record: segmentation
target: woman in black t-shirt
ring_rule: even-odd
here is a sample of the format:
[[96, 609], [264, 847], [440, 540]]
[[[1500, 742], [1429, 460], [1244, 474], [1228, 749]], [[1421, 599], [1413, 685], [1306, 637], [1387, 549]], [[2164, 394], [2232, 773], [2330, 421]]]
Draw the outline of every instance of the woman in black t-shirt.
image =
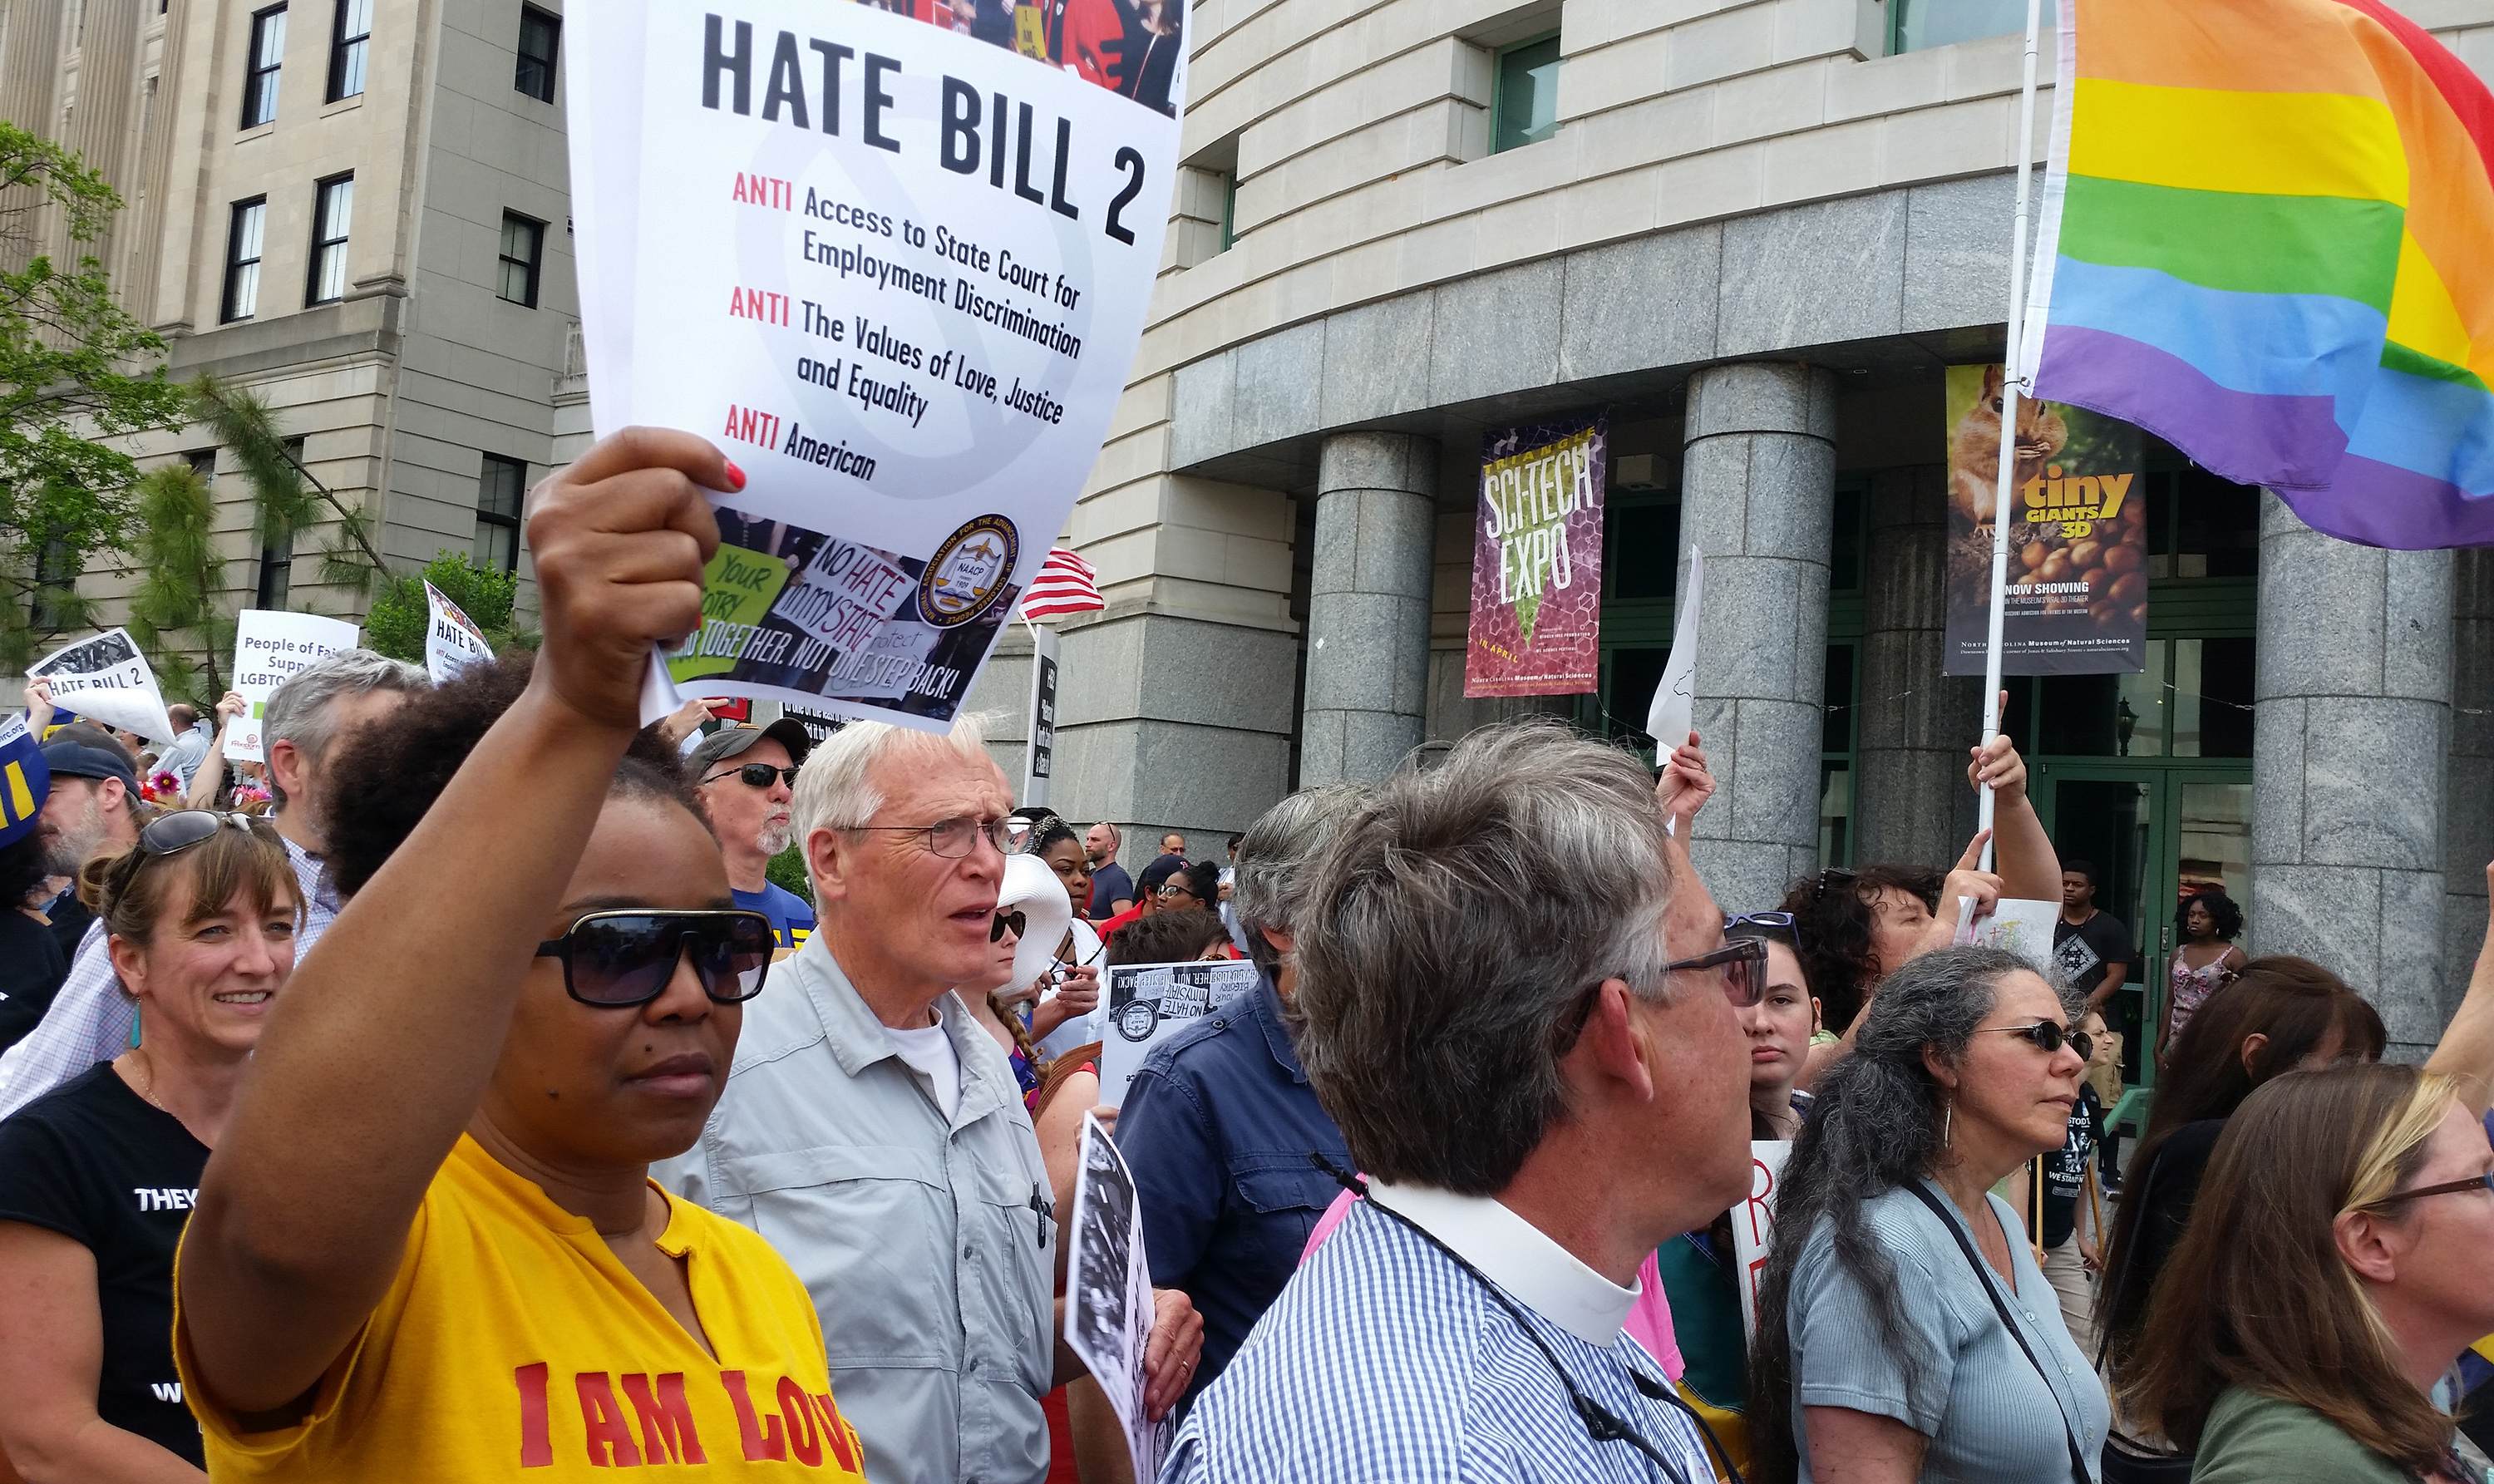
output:
[[0, 1122], [0, 1449], [29, 1482], [169, 1480], [201, 1479], [201, 1434], [183, 1402], [170, 1346], [173, 1257], [202, 1171], [273, 999], [292, 967], [298, 908], [289, 860], [271, 827], [239, 815], [182, 810], [151, 822], [130, 853], [89, 863], [79, 892], [106, 924], [119, 982], [141, 1004], [144, 1042]]

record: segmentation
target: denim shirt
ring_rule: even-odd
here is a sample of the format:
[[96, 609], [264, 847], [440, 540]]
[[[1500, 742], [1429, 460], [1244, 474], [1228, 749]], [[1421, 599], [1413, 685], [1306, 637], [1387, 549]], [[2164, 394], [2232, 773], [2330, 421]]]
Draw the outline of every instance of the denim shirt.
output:
[[1274, 984], [1266, 974], [1256, 991], [1204, 1017], [1152, 1054], [1133, 1079], [1120, 1112], [1116, 1139], [1138, 1185], [1153, 1285], [1187, 1291], [1205, 1322], [1202, 1350], [1188, 1399], [1219, 1376], [1293, 1273], [1316, 1223], [1343, 1187], [1310, 1161], [1315, 1153], [1346, 1171], [1352, 1164], [1341, 1134], [1319, 1102], [1293, 1046]]

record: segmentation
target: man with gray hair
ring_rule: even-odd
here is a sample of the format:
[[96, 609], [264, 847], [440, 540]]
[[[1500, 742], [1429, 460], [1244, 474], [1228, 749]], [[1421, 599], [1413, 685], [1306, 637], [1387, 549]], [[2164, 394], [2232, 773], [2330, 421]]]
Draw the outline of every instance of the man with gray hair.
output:
[[[1040, 1484], [1051, 1456], [1042, 1398], [1081, 1368], [1057, 1337], [1053, 1190], [1011, 1065], [955, 991], [995, 984], [1011, 795], [971, 716], [944, 735], [855, 722], [814, 748], [799, 772], [790, 816], [815, 889], [817, 930], [772, 975], [771, 991], [747, 1003], [729, 1080], [696, 1146], [657, 1171], [662, 1183], [765, 1235], [806, 1283], [820, 1312], [834, 1385], [867, 1448], [877, 1484]], [[1154, 1401], [1164, 1410], [1182, 1391], [1201, 1329], [1182, 1294], [1162, 1303], [1150, 1346]]]
[[[273, 820], [294, 870], [304, 906], [294, 941], [297, 958], [311, 951], [339, 909], [339, 895], [320, 865], [334, 802], [325, 791], [326, 765], [346, 734], [394, 713], [409, 694], [429, 683], [421, 669], [359, 648], [335, 652], [288, 679], [271, 697], [261, 720], [262, 745], [277, 809]], [[39, 1027], [0, 1057], [0, 1118], [127, 1049], [137, 1021], [136, 1003], [119, 987], [101, 923], [90, 924], [59, 991]]]
[[1295, 1050], [1288, 1014], [1299, 979], [1293, 929], [1314, 863], [1365, 791], [1357, 785], [1336, 785], [1294, 793], [1262, 816], [1243, 836], [1232, 901], [1248, 954], [1260, 972], [1259, 989], [1196, 1021], [1152, 1053], [1132, 1079], [1118, 1116], [1116, 1139], [1136, 1181], [1154, 1284], [1186, 1291], [1205, 1319], [1204, 1354], [1190, 1399], [1216, 1379], [1295, 1270], [1316, 1225], [1342, 1187], [1308, 1157], [1315, 1153], [1347, 1169], [1351, 1160], [1341, 1133], [1321, 1104]]
[[1434, 772], [1397, 774], [1338, 824], [1334, 840], [1301, 889], [1293, 921], [1300, 1059], [1368, 1181], [1367, 1196], [1299, 1271], [1181, 1429], [1164, 1480], [1392, 1478], [1398, 1480], [1708, 1480], [1712, 1472], [1700, 1431], [1656, 1360], [1624, 1332], [1642, 1260], [1665, 1239], [1706, 1224], [1748, 1192], [1747, 1051], [1735, 1003], [1755, 1003], [1763, 966], [1747, 947], [1724, 948], [1721, 918], [1657, 806], [1651, 776], [1633, 757], [1544, 722], [1483, 728], [1457, 744]]

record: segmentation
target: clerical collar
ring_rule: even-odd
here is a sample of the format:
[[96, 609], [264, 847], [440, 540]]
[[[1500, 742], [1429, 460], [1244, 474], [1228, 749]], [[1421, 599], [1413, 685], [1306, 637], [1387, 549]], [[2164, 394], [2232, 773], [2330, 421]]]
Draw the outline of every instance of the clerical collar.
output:
[[1639, 1290], [1621, 1287], [1593, 1270], [1557, 1242], [1494, 1198], [1462, 1196], [1435, 1188], [1370, 1181], [1369, 1196], [1428, 1232], [1528, 1308], [1591, 1345], [1608, 1348], [1618, 1340]]

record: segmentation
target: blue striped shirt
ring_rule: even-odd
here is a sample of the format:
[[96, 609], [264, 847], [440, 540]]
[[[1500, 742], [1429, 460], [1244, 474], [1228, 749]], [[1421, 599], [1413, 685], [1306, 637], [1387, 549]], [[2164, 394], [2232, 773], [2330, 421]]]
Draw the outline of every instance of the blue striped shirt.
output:
[[[1594, 1441], [1552, 1369], [1510, 1314], [1450, 1257], [1394, 1218], [1362, 1201], [1291, 1281], [1223, 1376], [1201, 1395], [1175, 1441], [1160, 1484], [1227, 1484], [1282, 1479], [1416, 1484], [1672, 1480], [1631, 1443]], [[1675, 1464], [1679, 1484], [1702, 1484], [1713, 1477], [1700, 1437], [1684, 1412], [1638, 1390], [1633, 1376], [1665, 1392], [1671, 1389], [1658, 1363], [1623, 1333], [1594, 1344], [1510, 1296], [1520, 1314], [1580, 1389]], [[1554, 1260], [1573, 1261], [1552, 1242]]]

